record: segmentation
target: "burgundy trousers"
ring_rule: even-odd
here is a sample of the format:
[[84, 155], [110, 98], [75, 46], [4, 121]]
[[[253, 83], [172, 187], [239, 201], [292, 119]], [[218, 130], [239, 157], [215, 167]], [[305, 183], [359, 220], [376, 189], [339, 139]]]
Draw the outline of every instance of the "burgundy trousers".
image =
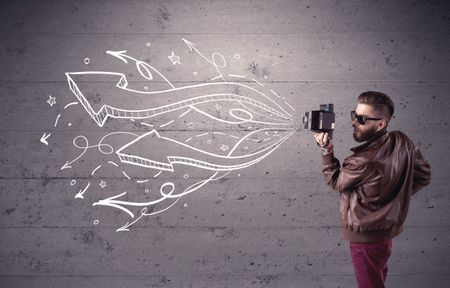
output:
[[359, 288], [383, 288], [387, 275], [388, 270], [387, 265], [388, 260], [391, 254], [392, 244], [392, 240], [382, 241], [384, 242], [370, 243], [364, 243], [350, 242], [350, 247], [353, 265], [357, 282]]

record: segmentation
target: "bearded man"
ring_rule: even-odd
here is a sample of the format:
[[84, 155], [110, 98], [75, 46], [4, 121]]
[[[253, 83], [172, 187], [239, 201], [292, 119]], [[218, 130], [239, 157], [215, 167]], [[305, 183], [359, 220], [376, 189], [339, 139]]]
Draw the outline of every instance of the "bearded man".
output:
[[357, 282], [359, 287], [383, 287], [387, 276], [387, 263], [391, 254], [392, 244], [392, 239], [401, 233], [407, 215], [411, 197], [419, 190], [430, 183], [431, 171], [429, 164], [425, 161], [420, 151], [406, 135], [399, 131], [388, 132], [387, 127], [394, 113], [394, 103], [385, 93], [370, 91], [359, 94], [356, 110], [351, 112], [354, 141], [364, 143], [352, 149], [353, 154], [344, 160], [342, 167], [333, 154], [333, 143], [326, 133], [316, 133], [314, 137], [322, 152], [323, 175], [327, 184], [334, 190], [338, 191], [340, 196], [340, 220], [342, 228], [342, 238], [349, 241], [351, 256]]

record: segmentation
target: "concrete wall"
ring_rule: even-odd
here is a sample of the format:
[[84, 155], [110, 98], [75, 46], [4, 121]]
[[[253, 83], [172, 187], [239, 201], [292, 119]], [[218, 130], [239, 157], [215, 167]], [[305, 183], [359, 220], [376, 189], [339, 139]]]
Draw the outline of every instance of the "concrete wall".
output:
[[[334, 103], [337, 116], [335, 143], [336, 156], [342, 161], [356, 144], [352, 139], [349, 112], [355, 105], [355, 98], [361, 91], [378, 90], [390, 94], [396, 105], [396, 116], [390, 128], [405, 131], [421, 149], [433, 168], [432, 184], [413, 197], [405, 230], [395, 241], [389, 265], [388, 287], [443, 287], [450, 279], [450, 250], [449, 141], [450, 5], [445, 1], [238, 1], [1, 1], [0, 6], [0, 241], [0, 287], [356, 287], [347, 242], [340, 239], [338, 216], [338, 195], [330, 191], [322, 180], [319, 152], [310, 133], [299, 130], [270, 155], [257, 164], [229, 174], [184, 197], [168, 211], [139, 220], [128, 232], [115, 232], [131, 218], [118, 209], [91, 205], [96, 201], [130, 189], [130, 180], [105, 162], [106, 156], [91, 150], [70, 169], [59, 169], [65, 162], [80, 153], [71, 143], [76, 135], [84, 135], [95, 143], [100, 135], [118, 130], [141, 134], [148, 132], [149, 127], [128, 122], [110, 121], [103, 127], [96, 125], [79, 103], [64, 110], [65, 105], [76, 100], [68, 87], [65, 72], [91, 70], [123, 71], [132, 85], [146, 85], [134, 68], [106, 54], [105, 50], [122, 50], [156, 67], [177, 86], [209, 82], [216, 72], [205, 60], [191, 53], [181, 38], [194, 42], [207, 56], [220, 51], [229, 62], [224, 74], [238, 74], [246, 77], [238, 80], [243, 84], [255, 79], [285, 98], [295, 110], [294, 122], [300, 126], [301, 115], [323, 103]], [[198, 118], [200, 124], [191, 132], [181, 120], [157, 130], [171, 137], [180, 137], [212, 131], [243, 133], [245, 127], [223, 127]], [[134, 180], [149, 177], [151, 181], [136, 186], [129, 194], [139, 191], [142, 199], [145, 187], [155, 187], [168, 180], [180, 185], [187, 181], [182, 175], [154, 177], [146, 170], [125, 167]], [[112, 90], [110, 81], [86, 82], [88, 89]], [[156, 97], [142, 105], [169, 104], [171, 99]], [[181, 64], [174, 65], [166, 58], [172, 51], [181, 56]], [[93, 183], [82, 199], [73, 197], [88, 184]], [[170, 119], [163, 115], [152, 123], [160, 126]], [[44, 133], [51, 133], [47, 146], [39, 141]], [[155, 146], [155, 155], [165, 155], [165, 146]], [[167, 84], [156, 78], [149, 90]], [[51, 107], [47, 102], [50, 94], [56, 98], [56, 105]], [[199, 172], [191, 178], [203, 180], [206, 175]], [[102, 190], [97, 183], [106, 180], [107, 188]], [[105, 167], [90, 175], [100, 162]], [[56, 128], [54, 124], [58, 114], [62, 115]], [[133, 100], [123, 99], [123, 105]]]

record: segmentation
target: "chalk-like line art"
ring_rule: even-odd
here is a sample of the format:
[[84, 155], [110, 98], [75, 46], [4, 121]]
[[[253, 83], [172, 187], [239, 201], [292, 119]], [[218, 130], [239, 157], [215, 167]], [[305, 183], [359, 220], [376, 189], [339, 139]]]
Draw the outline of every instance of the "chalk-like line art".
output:
[[180, 57], [175, 55], [173, 51], [172, 50], [172, 54], [169, 56], [168, 57], [171, 61], [173, 65], [180, 64], [181, 64], [180, 61]]
[[112, 161], [109, 161], [107, 162], [117, 167], [119, 166], [119, 165]]
[[[176, 87], [164, 74], [150, 64], [128, 55], [126, 50], [105, 52], [128, 65], [133, 65], [145, 81], [159, 81], [168, 87], [150, 90], [151, 85], [140, 86], [129, 82], [124, 72], [93, 70], [65, 73], [69, 89], [78, 100], [65, 105], [64, 109], [79, 104], [100, 128], [109, 127], [110, 122], [121, 121], [123, 125], [129, 123], [141, 129], [151, 128], [144, 132], [115, 131], [107, 133], [98, 141], [89, 141], [86, 135], [75, 136], [72, 143], [78, 153], [61, 167], [61, 171], [69, 169], [76, 164], [81, 165], [82, 159], [87, 157], [87, 151], [98, 151], [109, 159], [90, 168], [90, 177], [100, 177], [99, 169], [115, 169], [126, 182], [145, 188], [145, 193], [152, 196], [143, 200], [132, 200], [140, 194], [133, 188], [116, 191], [115, 185], [100, 180], [99, 187], [114, 196], [103, 196], [93, 202], [93, 206], [114, 208], [133, 218], [115, 231], [129, 231], [130, 227], [144, 217], [158, 214], [170, 209], [183, 197], [203, 187], [209, 183], [227, 176], [232, 172], [247, 168], [261, 161], [270, 155], [286, 141], [295, 131], [291, 111], [296, 111], [287, 101], [272, 89], [267, 89], [264, 84], [239, 73], [223, 73], [224, 68], [229, 69], [226, 58], [220, 52], [212, 52], [209, 57], [194, 43], [183, 38], [181, 39], [194, 57], [200, 57], [212, 66], [216, 73], [210, 81]], [[186, 61], [169, 49], [167, 65], [185, 65]], [[90, 82], [98, 80], [104, 85], [113, 84], [97, 98]], [[96, 186], [92, 188], [90, 180], [85, 186], [80, 188], [75, 198], [82, 199], [90, 187], [89, 198], [94, 197]], [[183, 133], [173, 133], [167, 127], [182, 127]], [[48, 146], [47, 138], [51, 135], [44, 133], [40, 141]], [[59, 114], [53, 127], [66, 119]], [[56, 103], [51, 95], [48, 101], [50, 107]], [[239, 61], [242, 57], [235, 52], [233, 61]], [[232, 78], [239, 82], [229, 81], [226, 77]], [[191, 176], [197, 173], [205, 176]], [[193, 75], [197, 76], [198, 72], [194, 70]], [[96, 219], [94, 225], [101, 223]], [[116, 137], [121, 140], [115, 143]]]
[[242, 78], [246, 78], [246, 77], [242, 75], [230, 74], [227, 76], [231, 77]]
[[49, 96], [49, 100], [48, 98], [47, 102], [50, 106], [51, 107], [56, 104], [56, 97], [54, 97], [50, 95]]
[[263, 84], [255, 79], [250, 79], [259, 85], [263, 87], [264, 87], [264, 84]]
[[[132, 119], [147, 119], [173, 111], [189, 108], [200, 111], [197, 105], [220, 101], [237, 102], [237, 103], [251, 105], [253, 109], [259, 110], [262, 112], [269, 113], [268, 118], [273, 118], [279, 121], [274, 123], [263, 121], [262, 124], [283, 125], [292, 125], [292, 116], [288, 112], [272, 99], [258, 90], [244, 84], [231, 82], [227, 83], [221, 82], [207, 83], [192, 85], [166, 90], [150, 92], [127, 88], [128, 83], [124, 74], [115, 72], [94, 71], [76, 72], [66, 73], [70, 89], [75, 95], [88, 113], [101, 128], [109, 118]], [[148, 99], [148, 95], [163, 94], [168, 98], [176, 101], [175, 103], [147, 109], [140, 109], [131, 105], [130, 109], [124, 109], [113, 107], [117, 104], [103, 104], [96, 112], [73, 79], [74, 75], [106, 75], [119, 76], [120, 78], [116, 85], [121, 90], [139, 93], [135, 96], [144, 99]], [[253, 97], [249, 97], [230, 93], [229, 90], [241, 89]], [[255, 122], [251, 119], [242, 119], [234, 115], [230, 109], [231, 116], [240, 121], [249, 122]], [[184, 100], [187, 92], [198, 96]], [[212, 89], [218, 91], [222, 90], [222, 93], [207, 93]], [[249, 109], [234, 109], [237, 111], [245, 111]], [[141, 103], [137, 99], [135, 103]], [[115, 99], [110, 99], [113, 103]]]
[[[82, 152], [77, 157], [70, 161], [69, 160], [59, 169], [62, 170], [72, 168], [71, 164], [72, 164], [81, 159], [88, 149], [93, 148], [98, 148], [98, 152], [99, 151], [103, 154], [109, 154], [113, 153], [113, 147], [109, 144], [103, 143], [106, 139], [112, 135], [120, 134], [124, 134], [131, 135], [137, 137], [138, 135], [134, 133], [130, 132], [127, 132], [120, 131], [116, 132], [113, 132], [109, 133], [102, 137], [98, 144], [94, 145], [89, 145], [89, 141], [88, 140], [85, 136], [81, 135], [75, 137], [72, 142], [73, 142], [74, 147], [75, 147], [82, 150]], [[84, 142], [84, 145], [77, 143], [81, 140], [80, 139]], [[109, 153], [108, 150], [103, 150], [105, 149], [109, 149]]]
[[[212, 58], [210, 59], [197, 49], [196, 44], [187, 40], [183, 38], [182, 37], [183, 42], [188, 46], [191, 53], [196, 53], [199, 55], [209, 63], [214, 66], [218, 74], [218, 76], [211, 79], [211, 80], [222, 79], [222, 81], [227, 82], [220, 70], [221, 68], [225, 68], [227, 65], [227, 63], [224, 56], [220, 53], [219, 52], [215, 52], [212, 54]], [[218, 60], [219, 58], [222, 63], [220, 64], [219, 65], [217, 60]]]
[[131, 180], [131, 179], [128, 174], [124, 171], [122, 171], [123, 175], [129, 180]]
[[59, 119], [61, 115], [62, 114], [58, 114], [58, 115], [55, 121], [54, 126], [55, 128], [57, 126]]
[[51, 133], [47, 134], [46, 133], [45, 131], [44, 133], [40, 139], [40, 142], [46, 145], [48, 145], [49, 144], [47, 140], [51, 135]]
[[[260, 133], [267, 129], [262, 129], [249, 133], [238, 141], [232, 149], [225, 156], [208, 152], [169, 138], [160, 136], [155, 129], [138, 137], [134, 140], [123, 146], [115, 152], [121, 161], [121, 162], [146, 168], [151, 168], [174, 172], [173, 164], [181, 164], [209, 170], [218, 171], [222, 170], [227, 171], [241, 169], [248, 167], [268, 156], [274, 149], [273, 146], [268, 154], [269, 148], [264, 148], [257, 152], [240, 156], [233, 156], [233, 153], [244, 140], [256, 133]], [[196, 152], [194, 157], [167, 156], [167, 161], [165, 162], [152, 160], [150, 157], [148, 158], [137, 155], [133, 155], [130, 148], [137, 143], [141, 144], [144, 139], [148, 139], [148, 143], [144, 144], [151, 149], [153, 143], [157, 146], [163, 146], [167, 150], [178, 150], [180, 154], [194, 154], [191, 152]], [[289, 134], [272, 144], [276, 148], [291, 134]], [[192, 150], [189, 153], [183, 153], [182, 149]], [[206, 158], [214, 160], [203, 160]], [[154, 135], [155, 137], [150, 137]]]
[[272, 89], [270, 89], [270, 92], [276, 96], [277, 98], [281, 99], [281, 97]]
[[295, 110], [288, 102], [284, 101], [284, 102], [291, 110], [295, 112]]
[[140, 124], [148, 127], [153, 127], [155, 126], [147, 123], [141, 122], [140, 123]]
[[70, 102], [72, 103], [68, 103], [65, 107], [64, 105], [64, 110], [73, 105], [77, 105], [79, 103], [77, 102]]
[[[152, 66], [145, 62], [136, 59], [132, 57], [125, 54], [128, 51], [124, 50], [121, 50], [123, 51], [106, 51], [106, 53], [115, 57], [116, 57], [121, 60], [125, 63], [129, 63], [127, 59], [129, 59], [134, 62], [135, 62], [136, 67], [141, 75], [146, 79], [148, 80], [152, 80], [153, 78], [151, 71], [155, 72], [158, 75], [163, 79], [173, 88], [175, 88], [171, 82], [161, 73]], [[120, 73], [118, 74], [122, 75], [124, 74]]]
[[183, 117], [191, 111], [191, 109], [189, 109], [184, 112], [179, 116], [178, 117], [178, 118], [182, 118]]
[[106, 182], [102, 180], [101, 181], [99, 184], [99, 186], [103, 189], [107, 186]]
[[173, 123], [175, 120], [172, 120], [159, 126], [161, 128], [162, 128]]
[[99, 165], [91, 172], [91, 176], [93, 176], [97, 170], [101, 168], [102, 166], [103, 165]]
[[84, 189], [79, 191], [75, 196], [75, 198], [80, 198], [84, 199], [83, 193], [84, 194], [86, 192], [90, 185], [90, 182], [88, 182], [88, 183]]
[[201, 137], [209, 134], [209, 132], [207, 132], [205, 133], [200, 134], [194, 136], [196, 137]]

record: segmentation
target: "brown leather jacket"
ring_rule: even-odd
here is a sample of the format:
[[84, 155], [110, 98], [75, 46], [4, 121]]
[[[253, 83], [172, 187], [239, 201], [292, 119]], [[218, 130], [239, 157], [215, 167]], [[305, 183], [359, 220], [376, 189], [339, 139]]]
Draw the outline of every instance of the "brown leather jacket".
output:
[[340, 218], [342, 226], [342, 237], [352, 242], [362, 242], [369, 243], [382, 241], [390, 239], [400, 234], [407, 215], [411, 196], [423, 187], [430, 183], [431, 171], [429, 164], [425, 161], [420, 151], [406, 135], [399, 131], [388, 132], [384, 130], [362, 145], [351, 149], [355, 153], [345, 160], [341, 169], [339, 162], [332, 153], [323, 156], [323, 173], [328, 186], [340, 192]]

